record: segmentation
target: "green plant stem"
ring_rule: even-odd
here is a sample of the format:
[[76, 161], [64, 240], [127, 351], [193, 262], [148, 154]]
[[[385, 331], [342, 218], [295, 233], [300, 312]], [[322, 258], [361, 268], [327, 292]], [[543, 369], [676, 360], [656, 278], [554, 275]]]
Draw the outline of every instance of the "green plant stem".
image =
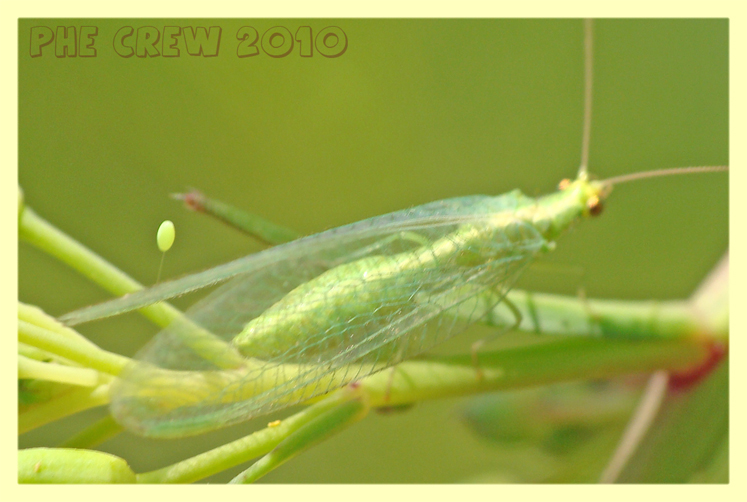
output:
[[81, 343], [44, 328], [29, 323], [25, 321], [18, 321], [18, 338], [20, 342], [61, 356], [87, 367], [116, 376], [130, 362], [129, 358], [103, 350], [92, 344]]
[[34, 379], [50, 381], [80, 386], [94, 387], [100, 384], [105, 383], [101, 377], [99, 372], [92, 369], [67, 366], [54, 363], [40, 362], [18, 354], [18, 379]]
[[[359, 388], [372, 407], [405, 405], [424, 400], [498, 390], [515, 389], [579, 379], [608, 378], [637, 372], [644, 373], [658, 369], [681, 370], [698, 364], [708, 356], [707, 346], [691, 340], [617, 340], [586, 338], [570, 338], [480, 354], [480, 368], [483, 378], [478, 377], [470, 355], [447, 357], [405, 362], [393, 370], [379, 372], [360, 382]], [[193, 482], [267, 453], [304, 424], [336, 406], [339, 398], [332, 395], [316, 399], [315, 404], [274, 427], [268, 427], [249, 436], [165, 468], [138, 475], [139, 482], [150, 483], [162, 482], [177, 483]]]
[[368, 396], [372, 407], [404, 405], [428, 399], [465, 395], [473, 393], [522, 388], [574, 380], [609, 378], [634, 373], [646, 373], [661, 369], [672, 371], [682, 371], [700, 364], [709, 356], [708, 345], [692, 340], [632, 340], [589, 338], [565, 338], [542, 343], [479, 354], [480, 379], [469, 355], [433, 358], [405, 362], [395, 368], [393, 376], [387, 371], [379, 372], [360, 382]]
[[117, 423], [111, 415], [108, 415], [98, 421], [74, 436], [63, 442], [59, 446], [65, 448], [74, 448], [79, 449], [92, 448], [113, 437], [123, 431], [123, 427]]
[[350, 392], [336, 392], [319, 402], [284, 420], [280, 424], [267, 427], [245, 437], [164, 468], [137, 475], [138, 483], [187, 483], [194, 482], [235, 466], [267, 453], [277, 446], [283, 440], [317, 417], [321, 416], [337, 407], [351, 398]]
[[70, 366], [76, 366], [78, 364], [58, 355], [29, 345], [18, 341], [18, 354], [37, 361], [48, 362], [53, 362]]
[[56, 333], [76, 343], [84, 344], [98, 349], [98, 347], [82, 335], [73, 329], [65, 326], [56, 319], [45, 312], [40, 308], [36, 306], [18, 302], [18, 319], [48, 330]]
[[108, 393], [108, 385], [102, 385], [93, 389], [87, 388], [77, 389], [65, 394], [58, 396], [51, 400], [31, 406], [19, 415], [19, 435], [35, 428], [83, 410], [107, 404], [109, 400]]
[[299, 428], [280, 443], [270, 452], [232, 480], [230, 484], [246, 484], [251, 483], [290, 460], [314, 445], [336, 434], [365, 417], [369, 409], [362, 400], [352, 400], [340, 404], [315, 418]]
[[697, 315], [709, 333], [725, 333], [728, 337], [729, 325], [729, 256], [727, 251], [715, 267], [711, 270], [692, 295], [689, 300], [692, 309]]
[[184, 194], [176, 194], [171, 197], [184, 201], [186, 206], [194, 211], [201, 212], [219, 220], [238, 230], [242, 231], [263, 242], [272, 245], [276, 245], [291, 241], [302, 236], [295, 231], [273, 223], [258, 215], [242, 210], [218, 200], [209, 198], [197, 190]]
[[[522, 318], [514, 330], [545, 335], [572, 336], [584, 336], [633, 339], [676, 339], [701, 336], [706, 332], [710, 338], [728, 339], [728, 329], [707, 328], [703, 319], [699, 317], [689, 301], [634, 301], [587, 299], [571, 296], [537, 293], [519, 290], [508, 292], [507, 299], [517, 308]], [[515, 316], [505, 304], [501, 303], [483, 320], [488, 326], [503, 327], [510, 326], [516, 322]]]

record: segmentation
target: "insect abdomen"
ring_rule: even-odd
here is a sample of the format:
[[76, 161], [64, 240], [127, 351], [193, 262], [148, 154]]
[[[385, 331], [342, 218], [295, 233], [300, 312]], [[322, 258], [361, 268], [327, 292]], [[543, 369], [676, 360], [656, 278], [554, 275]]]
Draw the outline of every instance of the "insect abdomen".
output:
[[[363, 359], [369, 356], [377, 360], [390, 359], [396, 354], [403, 356], [427, 347], [431, 342], [419, 342], [409, 349], [410, 341], [399, 342], [409, 331], [422, 326], [438, 315], [487, 287], [499, 287], [503, 276], [510, 275], [515, 266], [543, 248], [545, 243], [537, 230], [525, 222], [487, 216], [461, 226], [429, 245], [392, 255], [374, 255], [338, 266], [297, 287], [256, 318], [249, 322], [233, 343], [243, 355], [259, 359], [288, 362], [322, 364], [330, 357], [345, 351], [353, 351]], [[436, 334], [422, 334], [430, 339], [442, 337]], [[344, 357], [348, 362], [354, 358], [352, 353]]]

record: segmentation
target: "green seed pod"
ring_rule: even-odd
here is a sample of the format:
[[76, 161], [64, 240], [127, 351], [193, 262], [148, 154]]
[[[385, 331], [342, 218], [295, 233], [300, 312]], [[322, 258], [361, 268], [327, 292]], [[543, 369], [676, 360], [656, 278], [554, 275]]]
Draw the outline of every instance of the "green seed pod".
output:
[[18, 482], [30, 484], [53, 483], [51, 484], [67, 483], [71, 484], [136, 483], [135, 474], [124, 460], [113, 455], [92, 450], [57, 448], [32, 448], [19, 451], [18, 464]]

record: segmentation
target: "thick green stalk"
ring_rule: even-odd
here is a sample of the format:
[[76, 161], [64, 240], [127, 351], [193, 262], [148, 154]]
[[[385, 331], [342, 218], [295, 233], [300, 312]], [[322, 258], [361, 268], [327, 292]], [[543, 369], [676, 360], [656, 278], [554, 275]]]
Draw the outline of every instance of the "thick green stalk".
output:
[[661, 369], [672, 371], [682, 371], [699, 365], [709, 357], [708, 345], [693, 340], [617, 340], [597, 338], [564, 338], [542, 343], [479, 354], [480, 379], [470, 355], [432, 358], [401, 363], [393, 372], [385, 371], [373, 375], [362, 382], [372, 407], [404, 405], [428, 399], [466, 395], [473, 393], [522, 388], [576, 380], [609, 378], [634, 373], [646, 373]]

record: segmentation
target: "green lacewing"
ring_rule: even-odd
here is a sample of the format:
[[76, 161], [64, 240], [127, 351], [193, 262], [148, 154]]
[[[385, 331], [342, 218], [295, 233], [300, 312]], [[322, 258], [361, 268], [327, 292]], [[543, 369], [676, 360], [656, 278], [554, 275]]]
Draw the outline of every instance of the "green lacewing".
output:
[[[114, 314], [231, 278], [228, 283], [186, 312], [192, 324], [170, 326], [139, 356], [140, 362], [125, 374], [113, 393], [113, 412], [124, 424], [141, 433], [157, 436], [181, 436], [223, 426], [318, 395], [392, 365], [439, 343], [485, 313], [490, 306], [481, 301], [483, 291], [505, 293], [528, 264], [551, 248], [564, 229], [597, 212], [610, 184], [592, 181], [584, 173], [558, 193], [535, 200], [515, 191], [496, 197], [466, 197], [441, 201], [356, 223], [284, 245], [175, 281], [167, 282], [90, 314], [93, 318]], [[223, 351], [232, 355], [215, 357], [212, 351]]]

